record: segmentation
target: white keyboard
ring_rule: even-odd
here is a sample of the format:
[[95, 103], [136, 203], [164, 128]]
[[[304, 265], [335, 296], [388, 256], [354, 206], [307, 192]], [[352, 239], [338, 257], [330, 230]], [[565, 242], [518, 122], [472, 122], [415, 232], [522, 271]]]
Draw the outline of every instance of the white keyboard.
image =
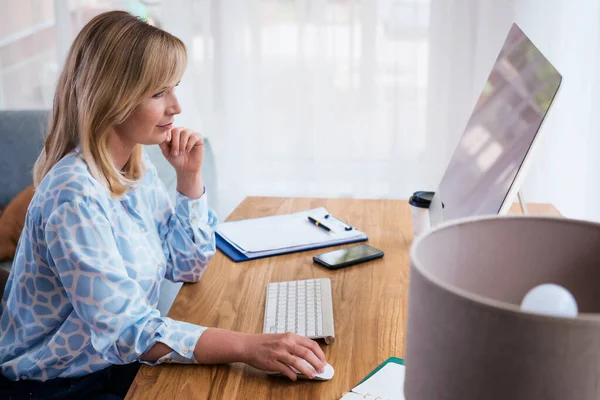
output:
[[264, 327], [263, 333], [278, 333], [291, 332], [314, 339], [324, 339], [327, 344], [333, 343], [335, 339], [334, 334], [334, 325], [331, 290], [331, 281], [327, 278], [314, 279], [272, 283], [268, 284], [266, 297]]

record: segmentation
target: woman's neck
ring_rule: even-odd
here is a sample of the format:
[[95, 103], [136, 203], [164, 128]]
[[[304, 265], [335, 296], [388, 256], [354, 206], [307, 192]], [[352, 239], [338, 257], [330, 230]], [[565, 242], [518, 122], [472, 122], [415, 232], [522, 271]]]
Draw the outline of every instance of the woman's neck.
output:
[[113, 161], [116, 167], [120, 170], [122, 170], [130, 158], [134, 148], [136, 144], [127, 143], [113, 131], [110, 136], [108, 143], [108, 148]]

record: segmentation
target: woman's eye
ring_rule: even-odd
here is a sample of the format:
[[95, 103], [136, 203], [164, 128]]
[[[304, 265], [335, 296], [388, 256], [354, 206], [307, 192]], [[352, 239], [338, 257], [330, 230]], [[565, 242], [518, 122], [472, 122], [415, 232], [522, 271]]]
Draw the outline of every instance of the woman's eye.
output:
[[165, 91], [161, 92], [160, 92], [152, 96], [154, 98], [159, 98], [163, 96], [164, 92]]

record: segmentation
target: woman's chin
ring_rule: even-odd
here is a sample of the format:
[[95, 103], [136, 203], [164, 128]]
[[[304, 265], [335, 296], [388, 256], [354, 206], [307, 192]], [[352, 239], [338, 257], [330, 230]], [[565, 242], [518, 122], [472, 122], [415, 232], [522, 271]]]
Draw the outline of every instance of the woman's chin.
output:
[[167, 131], [162, 131], [164, 132], [158, 132], [147, 138], [146, 139], [143, 143], [139, 143], [141, 144], [146, 145], [157, 145], [162, 143], [166, 141], [168, 136], [167, 135]]

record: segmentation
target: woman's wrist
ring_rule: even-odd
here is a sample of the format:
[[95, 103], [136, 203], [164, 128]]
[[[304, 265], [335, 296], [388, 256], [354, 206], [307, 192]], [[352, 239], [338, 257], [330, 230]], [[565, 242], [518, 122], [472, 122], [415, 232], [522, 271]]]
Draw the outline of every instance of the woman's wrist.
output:
[[156, 362], [157, 360], [173, 351], [171, 347], [161, 342], [156, 342], [147, 352], [142, 355], [141, 360], [145, 361]]
[[197, 199], [201, 197], [204, 193], [204, 185], [202, 175], [200, 171], [191, 173], [187, 172], [177, 172], [177, 189], [180, 193], [189, 198], [193, 199]]
[[249, 363], [251, 359], [252, 349], [251, 340], [254, 335], [250, 334], [243, 334], [239, 341], [238, 355], [240, 361], [245, 363]]

